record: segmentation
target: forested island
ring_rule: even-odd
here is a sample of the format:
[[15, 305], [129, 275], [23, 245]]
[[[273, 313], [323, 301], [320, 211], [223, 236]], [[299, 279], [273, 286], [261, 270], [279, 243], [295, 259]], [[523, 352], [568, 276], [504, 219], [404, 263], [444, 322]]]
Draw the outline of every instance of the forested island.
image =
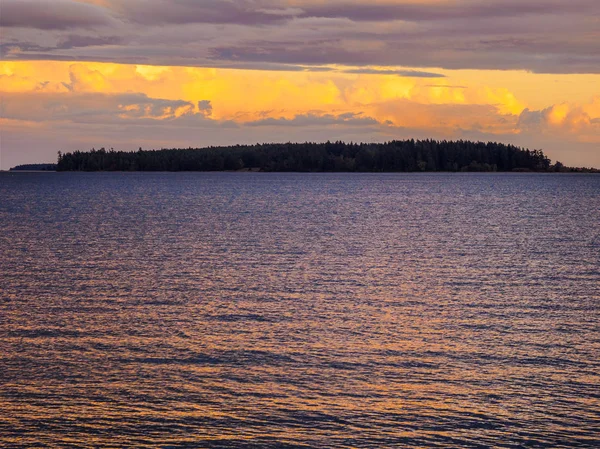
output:
[[412, 139], [382, 143], [347, 143], [343, 142], [309, 143], [280, 143], [180, 149], [140, 150], [132, 152], [101, 149], [84, 152], [80, 151], [59, 154], [56, 170], [61, 171], [254, 171], [277, 172], [426, 172], [445, 171], [452, 172], [465, 171], [484, 172], [531, 171], [535, 172], [598, 171], [593, 169], [569, 168], [557, 161], [554, 165], [542, 150], [529, 150], [510, 145], [492, 142], [417, 140]]
[[57, 171], [57, 164], [51, 163], [39, 163], [37, 164], [24, 164], [15, 166], [10, 169], [10, 171]]

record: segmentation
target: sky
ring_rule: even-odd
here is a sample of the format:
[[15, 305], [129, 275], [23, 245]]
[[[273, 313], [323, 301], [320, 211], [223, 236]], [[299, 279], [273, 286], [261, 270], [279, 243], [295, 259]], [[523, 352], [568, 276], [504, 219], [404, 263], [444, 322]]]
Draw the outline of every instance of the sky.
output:
[[298, 141], [383, 141], [408, 138], [465, 139], [502, 142], [544, 151], [550, 158], [572, 166], [600, 166], [600, 0], [94, 0], [0, 0], [0, 169], [23, 163], [54, 162], [58, 152], [105, 147], [124, 150]]

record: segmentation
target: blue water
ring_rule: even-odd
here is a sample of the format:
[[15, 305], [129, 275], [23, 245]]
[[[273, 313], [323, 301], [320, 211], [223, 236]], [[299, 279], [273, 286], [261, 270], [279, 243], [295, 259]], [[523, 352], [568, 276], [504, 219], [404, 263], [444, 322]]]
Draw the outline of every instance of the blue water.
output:
[[553, 174], [275, 174], [253, 173], [1, 173], [0, 186], [0, 447], [295, 448], [476, 447], [600, 447], [600, 176]]

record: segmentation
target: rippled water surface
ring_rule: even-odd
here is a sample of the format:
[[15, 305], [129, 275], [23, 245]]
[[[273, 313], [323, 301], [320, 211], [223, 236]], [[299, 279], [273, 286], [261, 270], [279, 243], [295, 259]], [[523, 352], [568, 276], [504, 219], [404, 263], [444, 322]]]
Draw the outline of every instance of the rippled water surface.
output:
[[0, 447], [95, 447], [230, 448], [538, 447], [599, 447], [600, 439], [600, 175], [473, 174], [276, 174], [244, 173], [110, 174], [2, 173], [0, 181]]

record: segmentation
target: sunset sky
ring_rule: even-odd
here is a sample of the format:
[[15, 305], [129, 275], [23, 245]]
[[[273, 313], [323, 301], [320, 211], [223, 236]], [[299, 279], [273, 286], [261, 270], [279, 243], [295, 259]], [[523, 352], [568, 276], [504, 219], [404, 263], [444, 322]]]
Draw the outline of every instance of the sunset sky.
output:
[[381, 141], [406, 138], [493, 140], [543, 150], [553, 159], [569, 165], [600, 167], [600, 1], [596, 0], [84, 0], [0, 0], [0, 126], [0, 168], [7, 169], [19, 163], [55, 162], [57, 152], [104, 147], [127, 150], [280, 141]]

